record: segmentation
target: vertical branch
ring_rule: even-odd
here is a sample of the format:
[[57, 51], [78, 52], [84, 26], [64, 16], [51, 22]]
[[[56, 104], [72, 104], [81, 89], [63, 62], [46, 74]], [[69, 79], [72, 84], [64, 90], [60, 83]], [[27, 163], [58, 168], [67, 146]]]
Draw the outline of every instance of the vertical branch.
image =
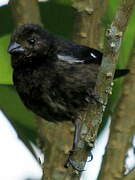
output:
[[87, 45], [94, 48], [99, 48], [101, 31], [101, 19], [107, 6], [107, 1], [105, 0], [102, 1], [102, 6], [101, 3], [99, 0], [87, 0], [83, 1], [79, 0], [80, 1], [74, 1], [73, 6], [73, 7], [75, 10], [75, 19], [73, 36], [73, 40], [74, 40], [80, 43], [80, 44]]
[[[119, 8], [109, 29], [107, 29], [106, 36], [106, 42], [104, 52], [104, 56], [102, 62], [101, 69], [99, 73], [96, 85], [96, 93], [97, 91], [100, 98], [101, 96], [101, 102], [107, 102], [108, 95], [111, 94], [111, 83], [113, 79], [114, 74], [116, 65], [117, 63], [117, 59], [119, 52], [123, 35], [128, 24], [128, 21], [132, 12], [132, 10], [135, 4], [135, 0], [123, 0]], [[91, 107], [90, 112], [90, 120], [87, 126], [90, 127], [87, 134], [86, 139], [90, 143], [91, 140], [94, 141], [96, 137], [99, 126], [101, 122], [103, 113], [104, 107], [100, 105], [96, 105]]]
[[[71, 131], [72, 133], [71, 123], [60, 123], [56, 124], [49, 122], [45, 122], [47, 121], [38, 118], [38, 129], [40, 137], [40, 145], [42, 150], [43, 150], [45, 158], [44, 157], [45, 161], [43, 165], [43, 175], [42, 180], [50, 180], [54, 179], [57, 180], [63, 180], [66, 173], [66, 169], [64, 167], [68, 153], [71, 147], [72, 141]], [[71, 178], [69, 177], [71, 176], [67, 175], [67, 180]]]
[[[134, 102], [135, 96], [135, 49], [135, 42], [134, 45], [131, 56], [129, 60], [128, 68], [130, 69], [130, 72], [125, 78], [123, 86], [123, 89], [119, 103], [116, 109], [115, 115], [113, 116], [111, 126], [111, 131], [108, 145], [107, 146], [106, 152], [103, 163], [99, 178], [100, 180], [104, 180], [106, 176], [110, 180], [119, 179], [124, 180], [122, 179], [128, 180], [128, 178], [131, 180], [134, 179], [131, 175], [124, 176], [125, 167], [124, 169], [125, 158], [127, 151], [130, 146], [131, 140], [134, 134], [135, 130], [135, 106]], [[128, 176], [132, 177], [131, 179]], [[111, 161], [111, 166], [110, 164]]]
[[14, 20], [16, 26], [23, 24], [30, 23], [37, 24], [41, 24], [40, 15], [38, 5], [38, 1], [36, 0], [30, 0], [32, 1], [26, 0], [10, 0], [11, 9]]
[[83, 1], [79, 0], [79, 1], [77, 0], [75, 1], [74, 1], [73, 5], [72, 5], [75, 11], [75, 21], [74, 25], [73, 40], [74, 40], [80, 43], [81, 44], [87, 45], [88, 41], [88, 33], [90, 24], [90, 20], [94, 10], [93, 9], [93, 1], [91, 0], [87, 0]]
[[[111, 94], [111, 83], [114, 75], [115, 69], [117, 63], [117, 59], [120, 47], [123, 34], [125, 30], [135, 2], [134, 0], [123, 0], [118, 10], [110, 27], [107, 31], [106, 36], [106, 42], [105, 51], [101, 67], [101, 69], [98, 76], [96, 87], [96, 91], [101, 98], [100, 100], [103, 104], [103, 102], [107, 103], [108, 94]], [[82, 124], [81, 134], [79, 138], [79, 142], [78, 144], [77, 151], [73, 156], [73, 163], [77, 165], [79, 167], [83, 169], [88, 155], [89, 150], [88, 149], [92, 147], [94, 142], [96, 138], [100, 123], [101, 123], [104, 109], [103, 105], [99, 104], [95, 104], [97, 105], [89, 105], [87, 110], [86, 111], [82, 113], [83, 125]], [[69, 173], [73, 173], [71, 168]], [[71, 179], [75, 179], [74, 177]]]
[[108, 1], [106, 0], [93, 0], [93, 5], [94, 13], [92, 15], [90, 20], [89, 20], [88, 37], [88, 45], [91, 47], [100, 49], [104, 47], [102, 47], [103, 41], [102, 43], [103, 39], [102, 37], [104, 34], [104, 30], [105, 30], [103, 26], [102, 19], [104, 14], [106, 10], [108, 5]]

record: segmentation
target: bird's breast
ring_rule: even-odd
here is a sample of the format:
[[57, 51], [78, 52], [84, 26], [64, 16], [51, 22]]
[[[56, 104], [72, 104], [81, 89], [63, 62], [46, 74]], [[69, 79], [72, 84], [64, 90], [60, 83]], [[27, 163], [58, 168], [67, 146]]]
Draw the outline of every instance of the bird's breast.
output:
[[89, 87], [93, 89], [95, 85], [98, 68], [96, 65], [91, 66], [84, 64], [66, 64], [66, 62], [61, 62], [63, 63], [58, 62], [53, 68], [46, 67], [45, 65], [40, 67], [36, 67], [35, 69], [26, 68], [22, 70], [15, 70], [13, 78], [15, 86], [22, 100], [26, 106], [37, 114], [46, 119], [52, 120], [57, 118], [58, 119], [63, 119], [71, 120], [72, 117], [76, 116], [76, 113], [85, 107], [86, 104], [87, 90]]

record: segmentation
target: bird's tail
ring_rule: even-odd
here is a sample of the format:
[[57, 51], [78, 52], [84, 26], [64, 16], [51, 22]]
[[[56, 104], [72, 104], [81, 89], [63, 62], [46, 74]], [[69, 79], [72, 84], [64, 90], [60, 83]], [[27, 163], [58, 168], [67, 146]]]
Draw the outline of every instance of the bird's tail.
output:
[[115, 73], [114, 78], [118, 78], [124, 76], [130, 72], [130, 70], [128, 69], [116, 69]]

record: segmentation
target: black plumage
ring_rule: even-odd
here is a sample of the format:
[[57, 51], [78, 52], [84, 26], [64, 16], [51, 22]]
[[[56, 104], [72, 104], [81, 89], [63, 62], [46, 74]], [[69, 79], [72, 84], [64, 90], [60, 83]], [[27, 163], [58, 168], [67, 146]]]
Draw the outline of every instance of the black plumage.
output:
[[14, 70], [13, 77], [13, 81], [16, 88], [22, 100], [26, 106], [34, 112], [47, 120], [52, 121], [61, 121], [66, 120], [73, 121], [77, 118], [77, 113], [81, 110], [87, 105], [88, 101], [91, 101], [89, 94], [94, 88], [99, 67], [101, 63], [102, 57], [102, 53], [97, 50], [84, 46], [79, 45], [70, 41], [66, 41], [58, 38], [37, 25], [28, 24], [18, 27], [12, 36], [10, 45], [9, 50], [12, 56], [12, 65]]
[[[26, 24], [18, 27], [12, 35], [10, 44], [8, 50], [11, 55], [11, 59], [13, 70], [13, 81], [16, 88], [24, 104], [31, 110], [38, 115], [44, 118], [49, 121], [58, 121], [60, 122], [64, 120], [73, 121], [76, 125], [76, 120], [78, 117], [78, 112], [83, 111], [89, 102], [93, 102], [93, 92], [95, 85], [99, 69], [102, 59], [102, 53], [95, 49], [80, 45], [70, 41], [63, 40], [53, 35], [38, 25]], [[75, 149], [75, 141], [73, 147]], [[77, 136], [78, 133], [74, 134]]]

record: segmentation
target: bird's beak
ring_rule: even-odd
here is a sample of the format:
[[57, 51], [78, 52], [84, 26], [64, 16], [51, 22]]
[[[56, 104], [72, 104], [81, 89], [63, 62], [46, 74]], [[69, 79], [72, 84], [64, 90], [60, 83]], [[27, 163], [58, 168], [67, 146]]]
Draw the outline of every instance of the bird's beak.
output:
[[22, 48], [20, 44], [15, 42], [11, 42], [8, 47], [8, 51], [10, 54], [14, 54], [23, 53], [24, 52], [24, 48]]

